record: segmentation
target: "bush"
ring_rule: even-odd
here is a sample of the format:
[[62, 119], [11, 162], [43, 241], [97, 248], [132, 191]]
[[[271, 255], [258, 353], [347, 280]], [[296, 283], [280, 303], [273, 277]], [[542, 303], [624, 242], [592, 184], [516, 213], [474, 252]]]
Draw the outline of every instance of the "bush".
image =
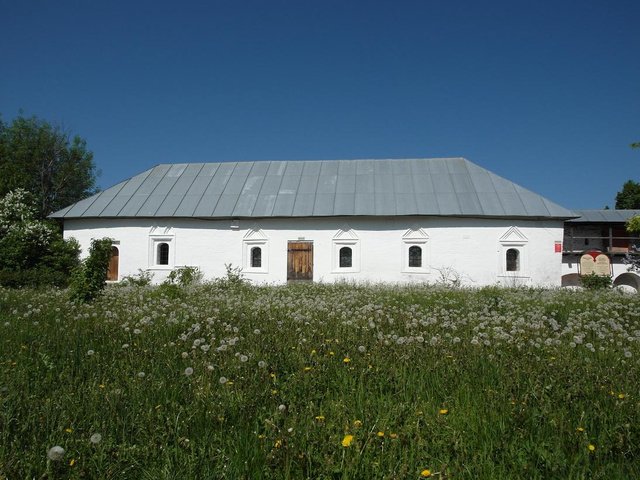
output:
[[581, 276], [580, 280], [583, 287], [587, 289], [594, 290], [605, 289], [610, 288], [612, 284], [612, 280], [610, 276], [599, 275], [592, 273], [593, 274], [585, 275]]
[[73, 272], [71, 280], [71, 299], [75, 301], [86, 302], [90, 301], [97, 297], [102, 291], [106, 284], [106, 279], [109, 263], [111, 256], [113, 240], [110, 238], [92, 239], [89, 255]]
[[132, 286], [143, 287], [148, 286], [151, 284], [153, 277], [153, 273], [140, 269], [139, 269], [137, 274], [124, 276], [119, 283], [120, 286]]
[[203, 274], [198, 267], [184, 266], [171, 271], [165, 283], [184, 287], [200, 283], [203, 277]]

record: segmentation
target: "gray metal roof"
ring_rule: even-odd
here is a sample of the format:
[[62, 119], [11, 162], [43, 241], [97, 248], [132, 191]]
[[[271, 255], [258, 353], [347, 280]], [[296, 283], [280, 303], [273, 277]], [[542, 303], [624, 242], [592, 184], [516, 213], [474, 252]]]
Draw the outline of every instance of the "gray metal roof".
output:
[[575, 210], [576, 215], [581, 217], [570, 220], [569, 221], [573, 223], [623, 223], [635, 216], [640, 215], [640, 210], [617, 210], [608, 209], [604, 210]]
[[266, 217], [431, 215], [440, 216], [570, 218], [577, 217], [574, 213], [463, 158], [437, 158], [433, 159], [283, 161], [171, 164], [162, 164], [52, 214], [51, 218], [177, 217], [220, 218]]

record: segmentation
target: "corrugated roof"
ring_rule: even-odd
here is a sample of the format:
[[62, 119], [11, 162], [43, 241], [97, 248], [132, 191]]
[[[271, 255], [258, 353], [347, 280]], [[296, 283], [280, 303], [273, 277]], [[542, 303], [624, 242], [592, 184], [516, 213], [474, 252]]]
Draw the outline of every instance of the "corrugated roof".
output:
[[580, 215], [580, 217], [568, 221], [575, 223], [623, 223], [635, 216], [640, 215], [640, 210], [617, 210], [607, 209], [605, 210], [575, 210], [576, 215]]
[[176, 217], [221, 218], [265, 217], [428, 215], [439, 216], [569, 218], [576, 217], [574, 213], [463, 158], [437, 158], [431, 159], [279, 161], [173, 164], [161, 164], [99, 193], [52, 214], [51, 218]]

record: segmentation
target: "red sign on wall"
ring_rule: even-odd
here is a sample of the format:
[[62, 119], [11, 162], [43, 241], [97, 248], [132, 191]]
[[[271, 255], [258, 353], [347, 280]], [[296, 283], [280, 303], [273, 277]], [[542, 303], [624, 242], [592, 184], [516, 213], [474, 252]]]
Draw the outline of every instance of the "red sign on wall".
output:
[[554, 252], [557, 253], [562, 253], [562, 242], [556, 241], [555, 243], [555, 247]]

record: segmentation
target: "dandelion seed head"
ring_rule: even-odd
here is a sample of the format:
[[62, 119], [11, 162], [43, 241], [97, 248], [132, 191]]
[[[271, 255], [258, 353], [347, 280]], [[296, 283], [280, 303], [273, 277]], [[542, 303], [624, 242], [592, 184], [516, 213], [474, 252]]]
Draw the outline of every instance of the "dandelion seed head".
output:
[[94, 355], [95, 351], [94, 353], [94, 350], [91, 350], [91, 349], [87, 351], [87, 356], [91, 356]]
[[193, 368], [191, 367], [187, 367], [186, 369], [185, 367], [184, 374], [186, 376], [191, 376], [194, 372]]
[[64, 457], [65, 451], [61, 446], [56, 445], [50, 448], [47, 453], [47, 457], [52, 461], [59, 461]]
[[227, 383], [228, 381], [228, 379], [226, 377], [222, 376], [219, 379], [219, 383], [223, 385]]
[[102, 435], [99, 433], [93, 433], [90, 438], [90, 442], [93, 444], [97, 444], [101, 442], [102, 440]]

